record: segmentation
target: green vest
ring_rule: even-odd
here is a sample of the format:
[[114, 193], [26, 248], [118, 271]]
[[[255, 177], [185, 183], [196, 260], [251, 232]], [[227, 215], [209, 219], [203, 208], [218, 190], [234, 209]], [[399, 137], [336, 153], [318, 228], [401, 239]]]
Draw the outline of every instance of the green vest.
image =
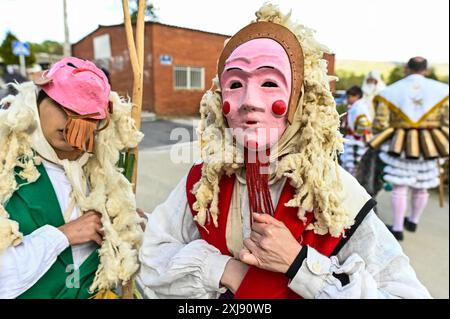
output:
[[[77, 298], [82, 299], [88, 298], [92, 295], [87, 291], [93, 282], [99, 263], [98, 248], [85, 261], [78, 270], [74, 271], [73, 261], [71, 248], [69, 247], [59, 255], [57, 259], [48, 271], [30, 288], [18, 297], [24, 299], [62, 299], [64, 298], [73, 299]], [[45, 225], [51, 225], [55, 227], [59, 227], [65, 223], [61, 209], [51, 182], [43, 165], [37, 166], [40, 176], [36, 182], [26, 185], [21, 186], [13, 195], [6, 205], [6, 209], [9, 214], [11, 219], [17, 221], [21, 232], [26, 235]], [[16, 175], [16, 180], [19, 185], [26, 182]]]

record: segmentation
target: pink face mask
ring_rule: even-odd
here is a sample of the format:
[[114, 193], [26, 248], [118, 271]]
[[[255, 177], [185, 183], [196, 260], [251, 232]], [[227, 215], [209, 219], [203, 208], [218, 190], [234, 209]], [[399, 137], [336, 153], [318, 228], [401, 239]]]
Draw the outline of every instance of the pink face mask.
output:
[[251, 40], [241, 45], [234, 50], [226, 62], [224, 70], [220, 78], [220, 82], [222, 90], [223, 112], [227, 120], [229, 127], [233, 129], [233, 134], [239, 144], [251, 149], [267, 149], [277, 142], [287, 127], [287, 121], [286, 117], [291, 91], [291, 70], [288, 57], [282, 46], [272, 39], [263, 38]]

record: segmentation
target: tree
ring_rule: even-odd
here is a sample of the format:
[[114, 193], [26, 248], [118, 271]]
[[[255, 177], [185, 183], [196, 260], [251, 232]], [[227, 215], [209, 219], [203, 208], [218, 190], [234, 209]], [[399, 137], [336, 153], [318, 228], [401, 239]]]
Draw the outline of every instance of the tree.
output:
[[[0, 55], [6, 65], [20, 64], [19, 57], [13, 54], [12, 45], [13, 41], [18, 41], [18, 39], [13, 33], [9, 32], [8, 32], [5, 38], [0, 46]], [[30, 54], [29, 56], [25, 58], [26, 66], [31, 66], [35, 63], [36, 59], [34, 55], [34, 53], [30, 45]]]
[[335, 86], [336, 90], [346, 90], [355, 85], [360, 86], [361, 86], [363, 81], [365, 77], [365, 75], [361, 74], [358, 75], [352, 72], [350, 72], [343, 70], [337, 70], [337, 74], [336, 74], [339, 79], [340, 80], [335, 83]]
[[390, 74], [389, 74], [387, 83], [388, 85], [393, 83], [405, 77], [405, 70], [403, 65], [399, 65], [397, 66], [391, 70]]
[[63, 45], [60, 43], [56, 41], [50, 40], [46, 40], [41, 43], [30, 43], [31, 49], [32, 47], [33, 52], [38, 53], [46, 53], [58, 55], [62, 55], [63, 53]]
[[[405, 75], [404, 66], [399, 65], [392, 69], [389, 75], [388, 82], [387, 84], [391, 84], [405, 77]], [[440, 78], [436, 73], [436, 72], [435, 68], [431, 67], [428, 71], [426, 75], [426, 77], [432, 79], [448, 83], [448, 75]]]
[[[158, 19], [158, 15], [157, 17], [156, 10], [157, 10], [152, 3], [148, 3], [146, 6], [144, 13], [146, 22], [147, 21], [157, 21]], [[142, 0], [134, 0], [130, 6], [130, 9], [131, 21], [133, 24], [136, 23], [137, 19], [138, 7], [138, 1], [144, 1]]]
[[427, 75], [425, 76], [431, 79], [438, 80], [439, 82], [439, 79], [436, 73], [435, 67], [434, 69], [433, 67], [429, 69]]

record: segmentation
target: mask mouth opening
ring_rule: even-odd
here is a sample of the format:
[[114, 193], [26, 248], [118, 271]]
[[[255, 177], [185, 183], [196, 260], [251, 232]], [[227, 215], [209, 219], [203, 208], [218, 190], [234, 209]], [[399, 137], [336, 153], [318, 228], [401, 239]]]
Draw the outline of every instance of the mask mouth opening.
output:
[[249, 125], [255, 125], [259, 123], [256, 121], [246, 121], [246, 124]]

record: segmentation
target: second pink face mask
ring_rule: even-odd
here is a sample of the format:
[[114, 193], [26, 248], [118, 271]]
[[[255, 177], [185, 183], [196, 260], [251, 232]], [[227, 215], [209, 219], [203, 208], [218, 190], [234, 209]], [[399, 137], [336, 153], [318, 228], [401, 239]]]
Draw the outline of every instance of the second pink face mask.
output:
[[220, 80], [222, 91], [223, 111], [229, 125], [238, 143], [250, 149], [267, 149], [277, 142], [287, 127], [287, 121], [286, 117], [291, 91], [291, 70], [288, 57], [282, 46], [272, 39], [264, 39], [251, 40], [237, 47], [226, 61], [224, 71], [221, 75]]

